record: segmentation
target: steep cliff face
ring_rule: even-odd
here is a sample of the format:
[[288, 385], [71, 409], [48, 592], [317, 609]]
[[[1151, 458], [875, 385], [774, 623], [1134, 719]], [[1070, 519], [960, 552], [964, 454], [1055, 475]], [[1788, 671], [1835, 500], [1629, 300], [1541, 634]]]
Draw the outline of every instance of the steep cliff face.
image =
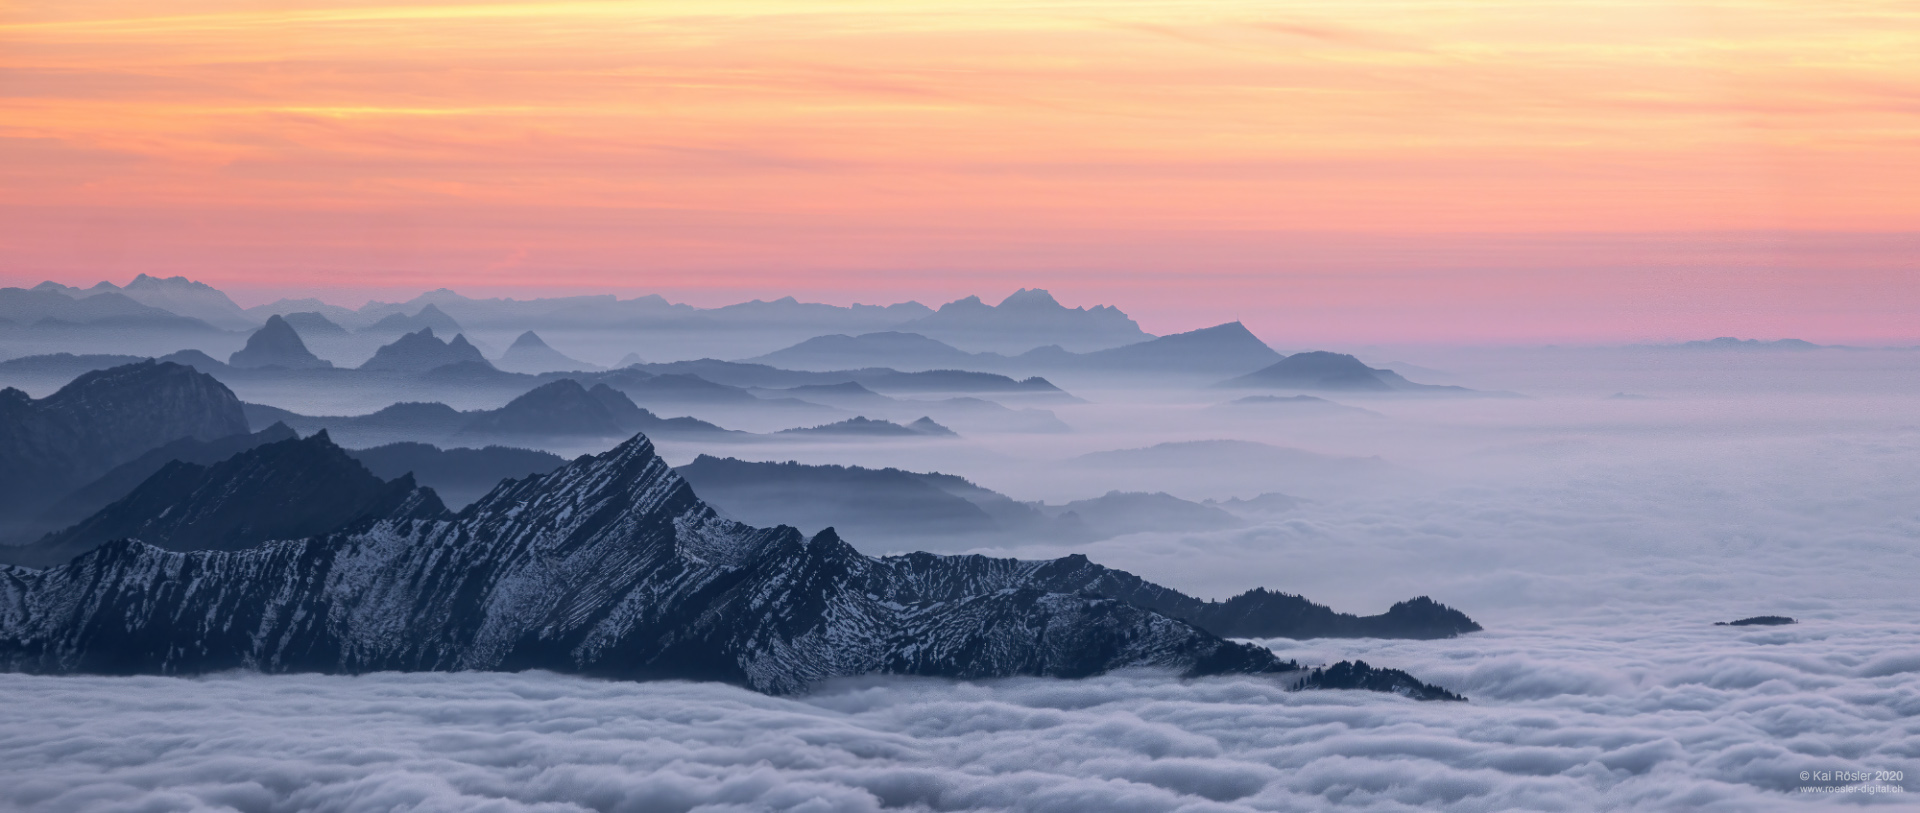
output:
[[1137, 665], [1189, 674], [1297, 672], [1266, 649], [1227, 641], [1166, 615], [1110, 595], [1055, 590], [1002, 577], [1008, 561], [924, 556], [912, 563], [863, 556], [828, 530], [807, 540], [791, 528], [757, 529], [718, 517], [654, 452], [648, 439], [637, 437], [606, 453], [582, 458], [548, 474], [507, 481], [456, 516], [435, 518], [414, 500], [385, 520], [345, 532], [227, 552], [174, 552], [131, 540], [111, 542], [62, 566], [41, 570], [0, 567], [0, 667], [32, 672], [189, 673], [230, 668], [270, 671], [479, 670], [542, 669], [616, 677], [723, 680], [774, 693], [796, 692], [826, 678], [875, 673], [960, 677], [1039, 675], [1074, 677]]
[[0, 516], [40, 512], [65, 493], [161, 445], [184, 438], [212, 440], [249, 431], [239, 400], [220, 382], [187, 366], [163, 362], [146, 361], [85, 373], [45, 399], [36, 400], [15, 389], [0, 390]]

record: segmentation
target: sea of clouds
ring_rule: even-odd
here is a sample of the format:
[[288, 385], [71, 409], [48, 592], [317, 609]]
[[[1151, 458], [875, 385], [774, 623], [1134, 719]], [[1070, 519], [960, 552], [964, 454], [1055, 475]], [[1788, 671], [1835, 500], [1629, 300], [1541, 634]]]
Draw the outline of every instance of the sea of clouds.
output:
[[[1906, 360], [1891, 385], [1881, 369], [1855, 370], [1810, 392], [1743, 379], [1690, 395], [1684, 370], [1634, 382], [1649, 400], [1601, 400], [1623, 384], [1591, 382], [1588, 392], [1533, 382], [1536, 399], [1370, 402], [1381, 420], [1180, 423], [1182, 404], [1138, 412], [1093, 404], [1071, 418], [1081, 433], [952, 458], [950, 468], [1022, 498], [1085, 498], [1145, 475], [1006, 463], [1023, 452], [1056, 458], [1168, 440], [1232, 437], [1385, 460], [1398, 474], [1381, 489], [1328, 488], [1303, 507], [1224, 532], [1134, 534], [1071, 548], [1038, 543], [992, 551], [1029, 558], [1075, 552], [1202, 596], [1221, 597], [1261, 585], [1303, 594], [1347, 612], [1371, 613], [1421, 593], [1466, 611], [1488, 631], [1447, 641], [1261, 641], [1308, 665], [1360, 657], [1469, 695], [1469, 704], [1436, 704], [1362, 692], [1285, 692], [1275, 680], [1130, 673], [1079, 681], [865, 679], [832, 683], [802, 697], [771, 698], [720, 685], [609, 682], [541, 673], [157, 678], [0, 676], [0, 810], [552, 810], [640, 811], [855, 810], [1216, 811], [1247, 810], [1748, 810], [1920, 805], [1920, 434], [1919, 383]], [[1258, 494], [1263, 483], [1212, 491], [1236, 473], [1177, 470], [1143, 484], [1194, 499]], [[1713, 623], [1764, 613], [1798, 617], [1791, 627], [1724, 627]], [[1899, 779], [1821, 780], [1821, 772], [1895, 772]]]

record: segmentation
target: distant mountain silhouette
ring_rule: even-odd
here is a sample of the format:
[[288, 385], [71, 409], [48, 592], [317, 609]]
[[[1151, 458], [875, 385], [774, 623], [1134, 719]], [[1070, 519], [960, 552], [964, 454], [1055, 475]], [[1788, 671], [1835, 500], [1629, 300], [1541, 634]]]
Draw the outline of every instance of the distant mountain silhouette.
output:
[[69, 295], [44, 284], [33, 289], [0, 288], [0, 319], [28, 328], [58, 330], [84, 327], [129, 328], [148, 328], [207, 333], [218, 329], [203, 321], [144, 304], [118, 291], [90, 292], [83, 296]]
[[1768, 341], [1730, 337], [1720, 337], [1710, 340], [1699, 340], [1670, 345], [1657, 346], [1668, 349], [1726, 351], [1805, 351], [1825, 349], [1829, 347], [1798, 339], [1790, 338]]
[[1046, 379], [1037, 376], [1018, 380], [1003, 375], [955, 370], [933, 370], [917, 372], [901, 372], [887, 370], [858, 375], [853, 380], [872, 390], [883, 393], [950, 393], [1013, 394], [1045, 396], [1060, 400], [1071, 399], [1068, 395]]
[[1308, 501], [1285, 494], [1270, 491], [1248, 499], [1234, 498], [1222, 501], [1210, 501], [1206, 503], [1237, 513], [1271, 514], [1292, 511]]
[[547, 452], [500, 446], [487, 446], [483, 448], [440, 448], [426, 443], [401, 442], [356, 450], [350, 449], [346, 452], [364, 465], [376, 476], [390, 481], [410, 474], [420, 486], [433, 489], [450, 508], [458, 509], [480, 497], [503, 480], [550, 472], [567, 463], [564, 458]]
[[371, 413], [357, 416], [308, 416], [265, 405], [247, 404], [245, 408], [250, 420], [265, 422], [280, 421], [304, 433], [328, 429], [336, 436], [352, 443], [386, 444], [397, 440], [522, 440], [542, 438], [625, 437], [638, 430], [665, 437], [696, 437], [712, 440], [742, 435], [690, 417], [663, 418], [637, 406], [623, 394], [601, 383], [589, 388], [572, 379], [559, 379], [536, 387], [497, 409], [463, 412], [441, 403], [397, 403]]
[[406, 518], [434, 519], [450, 516], [432, 491], [418, 489], [409, 476], [388, 483], [373, 475], [321, 432], [309, 438], [278, 441], [247, 450], [212, 466], [171, 461], [130, 493], [70, 528], [50, 535], [25, 548], [6, 552], [19, 561], [42, 564], [60, 563], [114, 540], [132, 538], [168, 550], [239, 550], [277, 539], [296, 539], [334, 532], [362, 520]]
[[858, 539], [880, 539], [896, 545], [967, 535], [980, 544], [1037, 539], [1087, 542], [1140, 531], [1188, 531], [1239, 527], [1240, 519], [1219, 509], [1161, 494], [1121, 493], [1060, 505], [1019, 502], [953, 475], [845, 466], [750, 462], [704, 455], [680, 470], [700, 494], [730, 516], [756, 524], [790, 524], [809, 531], [833, 527]]
[[[222, 292], [210, 286], [181, 277], [159, 278], [141, 274], [123, 287], [104, 281], [86, 289], [46, 282], [34, 287], [34, 291], [60, 294], [76, 300], [89, 300], [109, 295], [113, 299], [96, 302], [95, 306], [103, 306], [123, 298], [180, 319], [228, 330], [241, 330], [254, 328], [258, 323]], [[74, 321], [93, 322], [98, 319], [81, 319]]]
[[533, 330], [522, 333], [496, 362], [495, 366], [502, 370], [524, 373], [541, 373], [559, 371], [583, 371], [604, 369], [599, 366], [568, 357], [550, 347]]
[[224, 293], [209, 285], [178, 276], [163, 278], [140, 274], [121, 289], [127, 296], [146, 305], [158, 308], [185, 317], [193, 318], [223, 329], [247, 329], [256, 323]]
[[936, 312], [900, 325], [898, 331], [913, 333], [972, 350], [1013, 354], [1053, 344], [1073, 351], [1092, 351], [1133, 343], [1151, 337], [1120, 310], [1107, 306], [1066, 309], [1045, 290], [1023, 288], [994, 306], [988, 306], [977, 297], [967, 297], [941, 306]]
[[1058, 347], [1040, 348], [1017, 357], [1016, 362], [1036, 368], [1109, 373], [1202, 375], [1238, 374], [1257, 369], [1283, 358], [1237, 321], [1096, 352], [1075, 354]]
[[329, 369], [333, 366], [330, 362], [319, 358], [310, 352], [293, 326], [285, 318], [275, 315], [269, 317], [264, 325], [250, 336], [244, 349], [232, 353], [226, 364], [240, 368]]
[[908, 371], [947, 369], [977, 369], [1005, 364], [1007, 357], [996, 354], [976, 354], [960, 350], [942, 342], [914, 333], [887, 331], [850, 336], [832, 335], [815, 337], [778, 351], [744, 360], [794, 370], [840, 370], [852, 368], [885, 367]]
[[424, 327], [415, 332], [404, 335], [392, 343], [379, 348], [370, 360], [359, 366], [360, 370], [377, 370], [422, 373], [451, 364], [462, 363], [475, 363], [491, 368], [479, 351], [466, 341], [464, 335], [456, 335], [450, 343], [436, 338], [433, 327]]
[[934, 436], [957, 437], [958, 433], [934, 421], [931, 417], [924, 416], [908, 424], [907, 428], [924, 435]]
[[915, 536], [989, 533], [1000, 529], [1000, 523], [974, 503], [926, 481], [922, 475], [895, 469], [872, 469], [850, 466], [750, 462], [701, 454], [690, 463], [674, 470], [692, 486], [695, 493], [733, 518], [756, 525], [790, 525], [813, 532], [832, 526], [858, 538], [883, 538], [902, 534]]
[[458, 432], [462, 435], [531, 435], [609, 437], [624, 436], [638, 428], [628, 428], [632, 422], [645, 420], [648, 415], [625, 396], [602, 384], [595, 386], [591, 391], [573, 379], [563, 379], [534, 388], [499, 409], [473, 414]]
[[837, 407], [853, 409], [880, 406], [898, 406], [904, 403], [891, 397], [879, 394], [855, 381], [846, 381], [834, 384], [811, 384], [787, 388], [754, 390], [753, 394], [762, 397], [793, 397]]
[[956, 433], [924, 417], [908, 425], [902, 425], [883, 420], [870, 420], [861, 415], [842, 421], [823, 425], [782, 430], [777, 434], [801, 436], [874, 438], [957, 437]]
[[1121, 492], [1116, 490], [1097, 498], [1075, 501], [1042, 510], [1070, 525], [1080, 525], [1084, 530], [1080, 533], [1090, 538], [1098, 539], [1138, 532], [1214, 530], [1240, 527], [1246, 524], [1235, 516], [1220, 509], [1179, 499], [1164, 493]]
[[16, 388], [0, 389], [0, 516], [20, 517], [22, 511], [39, 512], [60, 496], [155, 448], [183, 437], [210, 440], [248, 432], [248, 424], [235, 395], [214, 378], [177, 364], [148, 361], [84, 373], [47, 398], [35, 400]]
[[410, 334], [425, 330], [459, 336], [465, 331], [457, 321], [433, 304], [428, 304], [412, 315], [397, 313], [391, 314], [372, 323], [358, 332], [373, 334]]
[[1408, 381], [1390, 370], [1370, 368], [1353, 356], [1322, 351], [1308, 351], [1288, 356], [1263, 369], [1219, 383], [1220, 387], [1391, 393], [1396, 392], [1473, 393], [1463, 387], [1419, 384]]

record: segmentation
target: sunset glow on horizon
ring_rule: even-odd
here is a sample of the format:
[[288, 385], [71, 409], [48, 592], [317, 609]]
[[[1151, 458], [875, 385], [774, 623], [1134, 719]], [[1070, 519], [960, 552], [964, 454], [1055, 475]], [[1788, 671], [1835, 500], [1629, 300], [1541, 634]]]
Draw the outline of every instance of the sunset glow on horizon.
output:
[[1019, 287], [1050, 287], [1069, 305], [1116, 304], [1162, 334], [1239, 317], [1270, 341], [1601, 341], [1734, 335], [1898, 342], [1920, 331], [1920, 6], [1900, 0], [1633, 0], [1033, 2], [918, 0], [495, 3], [31, 2], [0, 10], [0, 284], [123, 282], [136, 273], [190, 276], [247, 297], [400, 298], [441, 286], [472, 295], [653, 294], [704, 305], [788, 295], [834, 303], [1000, 297]]

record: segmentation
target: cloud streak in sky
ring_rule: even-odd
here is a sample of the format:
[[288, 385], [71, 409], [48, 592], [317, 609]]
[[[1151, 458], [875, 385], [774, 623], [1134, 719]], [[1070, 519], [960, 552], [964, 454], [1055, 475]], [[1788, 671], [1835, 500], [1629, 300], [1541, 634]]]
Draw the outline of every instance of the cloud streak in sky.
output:
[[[288, 8], [283, 2], [15, 4], [0, 14], [0, 70], [0, 203], [10, 283], [153, 271], [189, 273], [232, 288], [463, 286], [477, 290], [527, 290], [526, 270], [475, 271], [524, 246], [543, 286], [790, 293], [803, 288], [828, 298], [937, 297], [1076, 283], [1173, 327], [1243, 302], [1290, 310], [1275, 327], [1333, 308], [1322, 333], [1354, 323], [1342, 306], [1395, 307], [1398, 275], [1446, 268], [1449, 316], [1377, 318], [1346, 330], [1473, 331], [1475, 302], [1521, 290], [1528, 306], [1635, 307], [1638, 285], [1705, 297], [1797, 296], [1797, 281], [1838, 278], [1854, 308], [1915, 305], [1893, 275], [1914, 270], [1897, 247], [1800, 264], [1777, 249], [1800, 233], [1903, 234], [1920, 225], [1908, 90], [1920, 75], [1914, 11], [1903, 3], [1492, 2], [1464, 15], [1442, 4], [1380, 0], [1326, 7], [1214, 0], [1204, 3], [915, 3], [359, 3]], [[1572, 328], [1588, 335], [1622, 332], [1620, 314], [1597, 312]], [[1404, 291], [1406, 308], [1436, 300], [1419, 284]], [[1565, 316], [1510, 329], [1538, 336]]]

